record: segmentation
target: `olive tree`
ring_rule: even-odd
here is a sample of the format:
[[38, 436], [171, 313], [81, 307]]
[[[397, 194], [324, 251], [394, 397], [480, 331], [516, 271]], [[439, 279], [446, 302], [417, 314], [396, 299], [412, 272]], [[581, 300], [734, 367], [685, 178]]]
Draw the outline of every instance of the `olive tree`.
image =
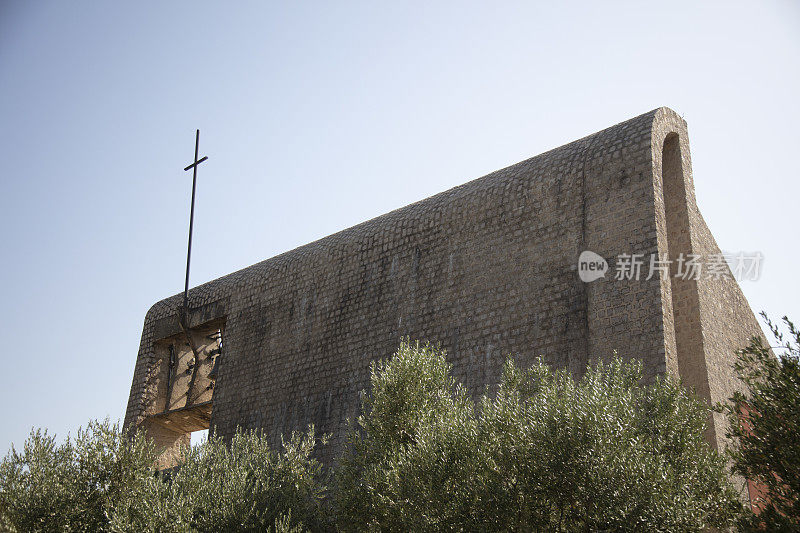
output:
[[280, 452], [270, 448], [265, 435], [251, 431], [239, 431], [227, 442], [218, 436], [210, 435], [207, 441], [186, 450], [180, 468], [151, 478], [143, 494], [134, 494], [120, 502], [111, 525], [118, 531], [188, 532], [245, 531], [287, 531], [324, 529], [326, 522], [321, 504], [325, 489], [321, 466], [311, 455], [318, 441], [311, 427], [306, 434], [295, 433], [284, 443]]
[[739, 351], [735, 367], [744, 385], [743, 390], [735, 393], [728, 404], [720, 407], [727, 415], [729, 426], [728, 436], [733, 443], [729, 450], [732, 459], [734, 472], [757, 484], [763, 490], [752, 502], [758, 514], [748, 514], [743, 524], [746, 529], [778, 531], [800, 531], [800, 332], [786, 316], [783, 320], [789, 335], [785, 334], [762, 313], [776, 341], [775, 351], [759, 337], [754, 337], [746, 348]]
[[338, 525], [341, 530], [490, 531], [693, 531], [711, 526], [723, 527], [731, 524], [741, 507], [726, 474], [724, 460], [702, 438], [709, 410], [674, 380], [664, 377], [643, 385], [641, 364], [618, 360], [592, 365], [579, 381], [563, 370], [553, 370], [541, 361], [524, 370], [508, 359], [495, 395], [484, 394], [475, 406], [464, 388], [453, 380], [444, 353], [434, 347], [404, 342], [392, 359], [372, 365], [369, 393], [363, 393], [362, 413], [353, 426], [336, 477], [335, 489]]
[[120, 500], [142, 492], [154, 475], [153, 465], [156, 455], [152, 444], [139, 434], [130, 439], [122, 433], [118, 425], [107, 421], [91, 421], [85, 429], [79, 429], [74, 439], [67, 437], [61, 444], [44, 430], [32, 430], [20, 452], [13, 447], [0, 464], [0, 529], [21, 532], [50, 531], [109, 531], [110, 518]]

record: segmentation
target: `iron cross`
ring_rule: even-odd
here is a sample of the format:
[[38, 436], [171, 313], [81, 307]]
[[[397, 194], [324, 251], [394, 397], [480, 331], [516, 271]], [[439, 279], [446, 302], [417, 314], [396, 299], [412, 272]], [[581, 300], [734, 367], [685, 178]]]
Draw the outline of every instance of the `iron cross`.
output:
[[183, 305], [183, 317], [184, 325], [188, 327], [188, 293], [192, 240], [194, 211], [195, 205], [195, 196], [197, 169], [198, 165], [209, 158], [205, 156], [198, 160], [199, 146], [199, 128], [196, 132], [196, 140], [194, 158], [193, 163], [184, 168], [184, 171], [193, 170], [193, 179], [191, 200], [189, 232], [186, 271]]

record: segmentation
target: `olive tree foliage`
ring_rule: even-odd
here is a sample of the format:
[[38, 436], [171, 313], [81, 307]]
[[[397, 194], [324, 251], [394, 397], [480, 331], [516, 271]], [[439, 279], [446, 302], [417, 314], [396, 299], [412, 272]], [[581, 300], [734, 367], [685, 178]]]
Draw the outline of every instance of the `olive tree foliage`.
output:
[[746, 529], [777, 531], [800, 531], [800, 332], [787, 317], [782, 318], [788, 334], [762, 314], [777, 343], [775, 352], [759, 337], [754, 337], [746, 348], [738, 352], [736, 369], [745, 389], [735, 393], [728, 404], [720, 407], [727, 415], [729, 426], [728, 436], [734, 444], [728, 449], [732, 459], [734, 472], [758, 484], [766, 492], [751, 503], [762, 511], [757, 515], [748, 514], [743, 524]]
[[340, 530], [435, 531], [696, 531], [710, 526], [723, 527], [732, 523], [741, 507], [727, 478], [723, 459], [702, 438], [709, 410], [672, 379], [664, 378], [643, 386], [641, 364], [616, 360], [591, 366], [581, 380], [575, 381], [565, 370], [554, 371], [540, 361], [525, 370], [507, 360], [496, 395], [484, 394], [476, 406], [469, 398], [465, 389], [454, 381], [443, 353], [432, 346], [404, 342], [392, 359], [372, 365], [370, 393], [362, 395], [362, 414], [354, 423], [336, 474], [334, 498]]
[[322, 498], [325, 488], [321, 466], [311, 455], [317, 441], [312, 427], [306, 434], [295, 434], [284, 443], [280, 453], [270, 449], [266, 438], [254, 432], [239, 432], [227, 443], [212, 435], [206, 443], [185, 450], [184, 461], [178, 470], [157, 473], [154, 467], [157, 455], [152, 442], [140, 434], [125, 436], [117, 425], [105, 422], [92, 422], [73, 439], [69, 438], [60, 443], [45, 431], [33, 430], [20, 452], [12, 448], [0, 465], [0, 531], [33, 532], [84, 532], [107, 531], [130, 532], [261, 531], [285, 533], [325, 529], [328, 525], [322, 509]]
[[305, 434], [295, 433], [284, 444], [281, 452], [270, 449], [265, 436], [256, 432], [237, 432], [228, 443], [213, 435], [204, 443], [187, 450], [180, 468], [167, 474], [152, 477], [143, 494], [133, 494], [121, 502], [113, 518], [112, 527], [117, 531], [187, 532], [248, 531], [288, 532], [324, 529], [326, 524], [321, 503], [325, 489], [320, 463], [311, 456], [317, 440], [312, 426]]
[[[477, 459], [469, 455], [476, 450], [467, 440], [477, 437], [473, 405], [467, 397], [464, 388], [456, 384], [450, 373], [450, 366], [433, 347], [403, 342], [391, 360], [373, 363], [371, 367], [371, 394], [362, 394], [362, 414], [356, 422], [357, 428], [348, 437], [347, 449], [335, 473], [337, 489], [334, 496], [339, 528], [343, 530], [387, 529], [412, 531], [443, 529], [461, 512], [469, 516], [470, 508], [453, 509], [452, 505], [463, 506], [469, 497], [453, 500], [445, 486], [436, 487], [439, 483], [458, 484], [450, 488], [457, 491], [466, 488], [459, 480], [460, 474], [472, 474], [468, 466]], [[415, 477], [419, 460], [415, 455], [425, 445], [439, 448], [434, 471], [424, 472], [424, 477]], [[439, 445], [451, 438], [449, 446]], [[450, 475], [437, 475], [448, 470]], [[479, 479], [464, 481], [480, 483]]]
[[74, 439], [68, 437], [60, 443], [45, 431], [33, 429], [20, 452], [13, 447], [0, 464], [0, 530], [24, 532], [51, 531], [109, 531], [110, 517], [121, 500], [131, 494], [139, 494], [152, 478], [156, 455], [152, 444], [139, 435], [131, 439], [125, 437], [118, 426], [106, 421], [91, 421], [85, 430], [79, 429]]

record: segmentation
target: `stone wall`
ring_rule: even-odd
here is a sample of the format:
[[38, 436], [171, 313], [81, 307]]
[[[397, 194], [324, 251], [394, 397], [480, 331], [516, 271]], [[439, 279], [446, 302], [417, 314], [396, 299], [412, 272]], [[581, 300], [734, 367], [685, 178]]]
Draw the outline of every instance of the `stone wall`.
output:
[[[723, 400], [735, 385], [730, 367], [732, 351], [760, 329], [735, 282], [685, 282], [658, 275], [649, 280], [614, 281], [613, 264], [619, 253], [710, 253], [718, 249], [695, 205], [685, 122], [670, 109], [662, 108], [190, 290], [190, 326], [224, 323], [224, 351], [214, 392], [210, 426], [227, 436], [237, 427], [266, 429], [276, 445], [282, 434], [311, 424], [333, 437], [321, 457], [330, 461], [341, 447], [348, 418], [357, 416], [360, 390], [368, 385], [369, 362], [392, 355], [403, 336], [442, 344], [458, 378], [476, 394], [497, 383], [505, 356], [512, 354], [524, 366], [539, 358], [580, 375], [591, 358], [608, 358], [613, 352], [643, 361], [648, 378], [668, 371], [679, 376], [707, 400]], [[146, 317], [125, 420], [126, 428], [143, 424], [157, 398], [164, 360], [156, 348], [158, 341], [180, 332], [177, 320], [182, 298], [178, 295], [153, 305]], [[578, 254], [587, 248], [605, 257], [613, 269], [604, 278], [588, 284], [580, 281], [576, 269]], [[145, 423], [165, 447], [185, 441], [184, 435], [164, 435]], [[721, 430], [711, 423], [708, 437], [716, 443]]]

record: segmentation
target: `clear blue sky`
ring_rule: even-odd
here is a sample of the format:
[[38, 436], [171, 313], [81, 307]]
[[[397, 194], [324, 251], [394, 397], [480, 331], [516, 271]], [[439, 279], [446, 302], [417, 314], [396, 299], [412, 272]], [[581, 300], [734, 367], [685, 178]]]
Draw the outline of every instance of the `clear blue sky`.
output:
[[565, 4], [553, 2], [318, 2], [4, 2], [0, 3], [0, 218], [3, 234], [0, 393], [0, 453], [23, 441], [31, 426], [44, 426], [62, 436], [92, 418], [123, 416], [144, 316], [151, 303], [182, 290], [191, 176], [181, 169], [191, 160], [195, 128], [201, 128], [201, 151], [210, 158], [200, 169], [192, 284], [199, 284], [663, 105], [679, 111], [689, 123], [698, 203], [712, 231], [725, 251], [761, 251], [766, 258], [761, 280], [742, 284], [753, 310], [800, 318], [797, 201], [800, 191], [797, 156], [800, 144], [800, 6], [795, 2], [593, 2]]

